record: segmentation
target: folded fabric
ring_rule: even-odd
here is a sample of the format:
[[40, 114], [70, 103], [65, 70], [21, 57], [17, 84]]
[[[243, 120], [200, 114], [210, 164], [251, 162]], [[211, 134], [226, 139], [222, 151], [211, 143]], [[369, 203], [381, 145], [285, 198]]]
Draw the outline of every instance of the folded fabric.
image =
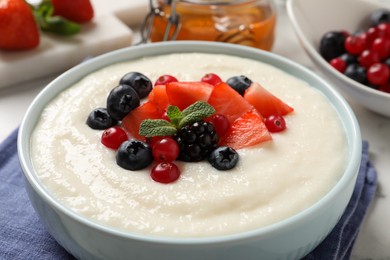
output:
[[[23, 174], [19, 164], [16, 141], [17, 140], [18, 128], [11, 133], [9, 137], [0, 144], [0, 259], [10, 259], [14, 260], [37, 259], [43, 260], [50, 259], [74, 259], [74, 257], [65, 251], [50, 235], [45, 229], [31, 205], [24, 187]], [[323, 242], [314, 250], [304, 258], [305, 260], [320, 259], [332, 260], [349, 259], [353, 246], [359, 231], [359, 229], [368, 207], [374, 196], [377, 184], [377, 178], [375, 169], [369, 160], [368, 151], [368, 142], [363, 142], [363, 151], [362, 162], [355, 189], [351, 200], [345, 212], [337, 225]]]

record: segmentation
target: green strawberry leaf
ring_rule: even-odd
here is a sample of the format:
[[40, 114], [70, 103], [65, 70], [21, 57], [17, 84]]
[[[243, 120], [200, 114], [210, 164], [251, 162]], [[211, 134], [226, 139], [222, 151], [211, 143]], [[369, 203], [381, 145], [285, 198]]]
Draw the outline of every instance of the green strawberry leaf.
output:
[[161, 136], [169, 136], [173, 135], [177, 132], [177, 128], [172, 124], [169, 122], [165, 120], [159, 119], [145, 119], [147, 120], [143, 120], [140, 126], [139, 134], [146, 137]]
[[38, 5], [34, 6], [30, 5], [38, 25], [43, 31], [47, 31], [61, 35], [72, 35], [77, 33], [82, 29], [78, 23], [72, 22], [60, 16], [53, 16], [54, 10], [52, 3], [48, 0], [44, 0]]

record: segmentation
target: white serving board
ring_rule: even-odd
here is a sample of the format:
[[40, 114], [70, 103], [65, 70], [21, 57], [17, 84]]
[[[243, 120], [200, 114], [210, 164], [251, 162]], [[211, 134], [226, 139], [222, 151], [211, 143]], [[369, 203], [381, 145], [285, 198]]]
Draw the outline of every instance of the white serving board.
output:
[[41, 40], [40, 45], [36, 49], [25, 51], [0, 51], [0, 88], [15, 85], [19, 83], [62, 72], [79, 63], [89, 57], [94, 56], [117, 49], [129, 46], [133, 44], [133, 34], [132, 27], [141, 24], [149, 9], [148, 4], [149, 0], [91, 0], [94, 8], [95, 14], [93, 21], [87, 24], [82, 25], [82, 29], [80, 33], [71, 37], [58, 36], [45, 32], [41, 33]]

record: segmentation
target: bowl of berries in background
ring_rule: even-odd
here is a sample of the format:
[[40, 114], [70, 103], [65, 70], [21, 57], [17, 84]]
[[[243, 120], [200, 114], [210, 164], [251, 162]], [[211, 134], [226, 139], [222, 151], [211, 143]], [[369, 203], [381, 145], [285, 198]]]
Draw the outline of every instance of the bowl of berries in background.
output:
[[389, 71], [390, 43], [390, 6], [378, 1], [350, 0], [339, 1], [335, 0], [325, 1], [299, 0], [289, 0], [287, 5], [288, 14], [295, 32], [305, 50], [316, 66], [332, 83], [350, 98], [368, 109], [385, 116], [390, 116], [390, 75]]
[[[71, 69], [54, 80], [38, 95], [29, 108], [20, 127], [18, 138], [18, 152], [30, 201], [50, 233], [66, 250], [79, 259], [128, 259], [130, 255], [140, 259], [259, 259], [299, 259], [315, 248], [336, 225], [351, 198], [360, 164], [362, 144], [357, 120], [347, 102], [325, 81], [304, 67], [272, 53], [238, 45], [207, 42], [186, 42], [179, 41], [149, 44], [121, 49], [89, 60]], [[296, 207], [292, 215], [274, 214], [280, 210], [289, 210], [294, 201], [292, 197], [303, 200], [303, 204]], [[255, 217], [262, 221], [271, 213], [276, 220], [262, 226], [251, 224]], [[264, 215], [251, 208], [256, 201], [265, 202]], [[268, 191], [270, 195], [263, 200], [257, 198]], [[269, 209], [272, 199], [279, 205]], [[246, 174], [251, 174], [250, 179], [244, 179]], [[227, 226], [224, 221], [233, 221]], [[314, 184], [310, 189], [310, 178]]]

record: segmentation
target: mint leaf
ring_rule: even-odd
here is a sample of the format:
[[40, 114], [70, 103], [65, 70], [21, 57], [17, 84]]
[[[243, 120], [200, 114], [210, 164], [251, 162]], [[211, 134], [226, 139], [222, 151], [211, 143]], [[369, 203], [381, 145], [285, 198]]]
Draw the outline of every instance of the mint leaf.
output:
[[143, 120], [140, 126], [139, 134], [146, 137], [161, 136], [169, 136], [174, 135], [177, 131], [176, 127], [169, 122], [165, 120], [159, 119], [145, 119], [147, 120]]
[[182, 117], [182, 112], [180, 110], [177, 106], [169, 106], [167, 110], [167, 115], [170, 120], [174, 126], [175, 125], [177, 128], [179, 124], [183, 116]]
[[178, 127], [179, 128], [192, 123], [203, 119], [215, 113], [215, 109], [205, 101], [197, 101], [182, 111], [182, 115], [183, 117], [180, 121]]

